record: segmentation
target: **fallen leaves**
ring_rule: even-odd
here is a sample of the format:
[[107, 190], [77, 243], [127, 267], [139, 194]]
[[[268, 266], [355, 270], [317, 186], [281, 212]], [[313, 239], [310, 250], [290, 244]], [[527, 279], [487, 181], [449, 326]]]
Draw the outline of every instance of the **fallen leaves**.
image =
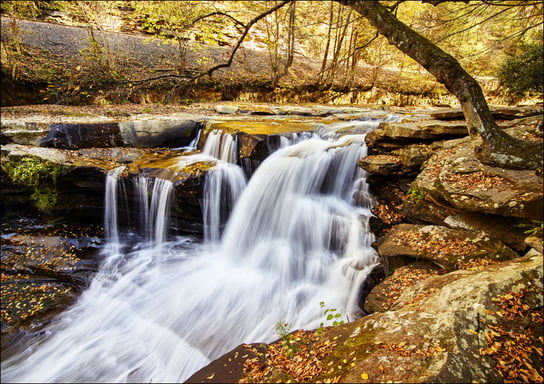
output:
[[458, 258], [469, 254], [478, 250], [478, 246], [472, 241], [443, 236], [437, 233], [404, 232], [393, 238], [393, 241], [399, 244], [408, 246], [420, 253], [436, 259], [451, 258]]
[[478, 172], [462, 173], [450, 173], [444, 176], [441, 181], [456, 185], [460, 190], [478, 192], [493, 189], [497, 191], [504, 191], [512, 188], [513, 184], [505, 178], [487, 173], [482, 171], [476, 171]]
[[[249, 359], [244, 362], [244, 378], [239, 382], [261, 382], [275, 370], [279, 370], [285, 374], [293, 378], [296, 382], [309, 381], [316, 376], [324, 372], [328, 368], [322, 363], [325, 359], [332, 351], [337, 344], [328, 341], [315, 344], [317, 337], [316, 333], [302, 330], [298, 330], [291, 334], [290, 339], [295, 340], [295, 344], [297, 351], [291, 357], [281, 340], [268, 346], [268, 351], [266, 365], [261, 362], [258, 358]], [[332, 383], [340, 381], [340, 376], [326, 381]]]
[[529, 290], [525, 288], [517, 292], [508, 292], [491, 300], [501, 308], [496, 313], [502, 321], [497, 325], [487, 325], [485, 336], [488, 347], [480, 349], [480, 356], [490, 356], [495, 362], [495, 367], [503, 378], [505, 383], [543, 382], [544, 378], [544, 370], [542, 365], [543, 349], [543, 336], [536, 337], [533, 330], [542, 328], [544, 321], [543, 311], [541, 307], [534, 310], [523, 301]]

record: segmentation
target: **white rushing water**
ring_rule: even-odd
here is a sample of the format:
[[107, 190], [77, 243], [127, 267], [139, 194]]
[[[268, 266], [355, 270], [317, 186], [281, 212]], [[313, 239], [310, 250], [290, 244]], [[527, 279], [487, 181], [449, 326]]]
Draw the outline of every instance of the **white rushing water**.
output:
[[[345, 136], [338, 139], [322, 139], [307, 134], [304, 140], [282, 141], [281, 147], [260, 165], [247, 183], [232, 153], [236, 142], [214, 133], [207, 153], [223, 160], [212, 173], [205, 194], [203, 211], [208, 228], [205, 243], [186, 237], [166, 238], [172, 184], [165, 181], [139, 179], [140, 208], [148, 240], [127, 250], [125, 235], [117, 231], [117, 178], [122, 169], [110, 173], [107, 184], [105, 221], [110, 240], [103, 252], [104, 261], [99, 272], [77, 302], [54, 322], [24, 351], [2, 363], [2, 382], [179, 382], [240, 343], [270, 342], [278, 338], [274, 325], [279, 321], [291, 323], [292, 328], [316, 329], [323, 320], [320, 301], [353, 319], [358, 310], [359, 287], [378, 260], [370, 245], [373, 239], [368, 228], [371, 199], [362, 207], [353, 205], [352, 197], [355, 190], [367, 192], [364, 172], [356, 166], [357, 159], [365, 154], [364, 135]], [[216, 204], [222, 197], [233, 208], [222, 235], [220, 228], [229, 213]]]

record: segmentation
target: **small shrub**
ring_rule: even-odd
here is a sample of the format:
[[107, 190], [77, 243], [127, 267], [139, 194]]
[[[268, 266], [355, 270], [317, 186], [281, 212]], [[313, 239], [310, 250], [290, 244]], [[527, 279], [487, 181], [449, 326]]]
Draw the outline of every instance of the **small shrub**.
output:
[[282, 321], [277, 322], [275, 327], [276, 331], [280, 337], [283, 341], [283, 346], [285, 349], [285, 353], [287, 357], [291, 359], [294, 357], [295, 353], [299, 352], [298, 348], [294, 346], [290, 337], [290, 328], [291, 328], [290, 324], [286, 323]]
[[418, 202], [424, 199], [425, 195], [425, 192], [413, 187], [410, 187], [407, 192], [408, 197], [416, 202]]

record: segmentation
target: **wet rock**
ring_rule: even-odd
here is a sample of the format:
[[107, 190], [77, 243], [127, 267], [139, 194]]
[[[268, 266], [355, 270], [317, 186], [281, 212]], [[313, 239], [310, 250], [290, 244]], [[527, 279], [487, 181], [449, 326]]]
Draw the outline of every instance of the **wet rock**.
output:
[[23, 325], [37, 325], [68, 306], [88, 283], [98, 268], [98, 260], [96, 256], [101, 243], [102, 229], [88, 222], [84, 225], [71, 225], [61, 221], [53, 224], [46, 224], [36, 219], [19, 219], [6, 221], [2, 225], [2, 326], [3, 348], [7, 346], [4, 338]]
[[54, 124], [50, 126], [48, 134], [39, 144], [44, 147], [50, 147], [66, 149], [72, 149], [98, 147], [112, 147], [124, 145], [121, 135], [118, 123], [83, 123], [81, 124]]
[[[200, 161], [194, 160], [187, 162], [187, 158], [183, 156], [179, 156], [153, 162], [142, 165], [137, 174], [127, 176], [131, 179], [134, 175], [143, 176], [149, 178], [159, 178], [168, 180], [172, 182], [174, 187], [175, 199], [170, 213], [177, 229], [181, 233], [185, 233], [199, 235], [203, 234], [203, 219], [201, 202], [203, 197], [204, 184], [208, 171], [216, 165], [215, 161], [205, 160]], [[131, 199], [136, 202], [139, 196], [132, 196]]]
[[518, 257], [519, 255], [499, 241], [490, 238], [484, 234], [449, 228], [429, 225], [400, 224], [393, 227], [384, 238], [378, 248], [379, 254], [383, 257], [407, 256], [417, 259], [422, 259], [430, 261], [440, 267], [450, 271], [456, 270], [464, 264], [470, 262], [474, 259], [485, 259], [493, 261], [509, 260]]
[[543, 178], [530, 170], [509, 170], [486, 165], [477, 160], [474, 154], [474, 147], [470, 144], [465, 144], [433, 154], [422, 171], [417, 177], [414, 183], [414, 187], [429, 194], [435, 199], [449, 203], [455, 208], [466, 211], [533, 219], [542, 220], [544, 207], [543, 194]]
[[187, 146], [195, 138], [197, 131], [201, 126], [199, 122], [191, 120], [163, 119], [161, 120], [144, 120], [118, 123], [121, 137], [125, 145], [135, 147], [176, 147]]

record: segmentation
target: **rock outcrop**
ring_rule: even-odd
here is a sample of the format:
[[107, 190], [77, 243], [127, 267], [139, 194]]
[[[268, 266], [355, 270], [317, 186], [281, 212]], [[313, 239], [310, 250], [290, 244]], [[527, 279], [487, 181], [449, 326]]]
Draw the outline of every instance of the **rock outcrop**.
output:
[[452, 207], [465, 211], [542, 220], [543, 216], [544, 204], [542, 192], [543, 188], [543, 178], [530, 170], [517, 171], [493, 167], [483, 164], [475, 158], [473, 145], [467, 144], [455, 148], [443, 150], [436, 153], [429, 160], [426, 166], [416, 179], [413, 187], [430, 194], [435, 199], [448, 202]]

